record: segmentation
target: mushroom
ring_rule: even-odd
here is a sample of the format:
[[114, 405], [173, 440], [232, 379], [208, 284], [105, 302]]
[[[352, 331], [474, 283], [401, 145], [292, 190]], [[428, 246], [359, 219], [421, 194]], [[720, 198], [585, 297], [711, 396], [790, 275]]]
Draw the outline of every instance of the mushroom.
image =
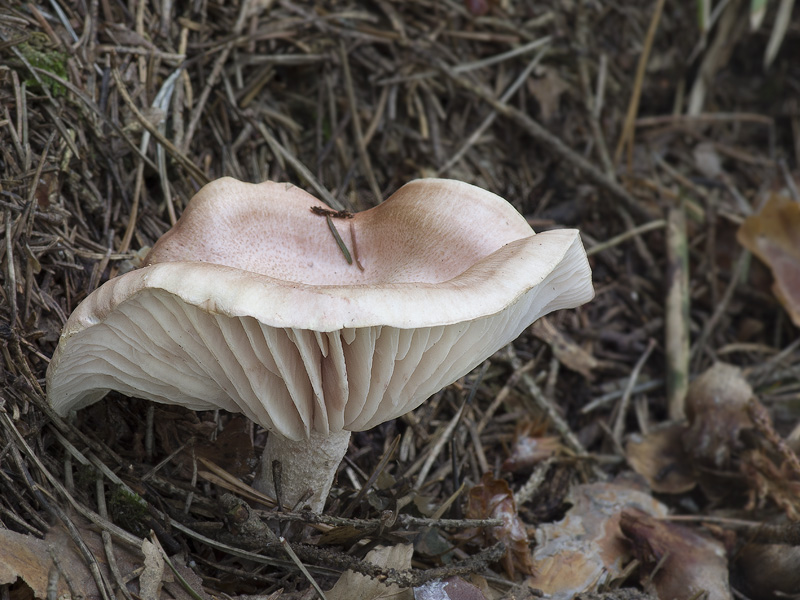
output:
[[[198, 410], [216, 409], [242, 413], [269, 431], [265, 452], [253, 487], [274, 496], [271, 462], [281, 461], [283, 499], [290, 506], [313, 490], [308, 505], [321, 512], [336, 470], [347, 449], [350, 432], [364, 430], [413, 410], [439, 389], [455, 381], [512, 340], [537, 318], [556, 309], [575, 307], [593, 298], [590, 269], [577, 230], [557, 230], [536, 234], [512, 205], [494, 194], [465, 183], [436, 179], [416, 180], [402, 187], [381, 205], [354, 215], [335, 213], [302, 189], [283, 183], [248, 184], [226, 177], [206, 185], [193, 197], [177, 224], [156, 243], [141, 268], [106, 282], [79, 305], [67, 321], [47, 373], [48, 400], [61, 416], [99, 400], [109, 391]], [[357, 257], [348, 265], [347, 254]]]

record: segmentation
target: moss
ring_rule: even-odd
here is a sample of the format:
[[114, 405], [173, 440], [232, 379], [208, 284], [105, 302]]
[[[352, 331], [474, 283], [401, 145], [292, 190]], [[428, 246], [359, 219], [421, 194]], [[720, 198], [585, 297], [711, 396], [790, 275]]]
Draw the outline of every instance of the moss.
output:
[[[46, 35], [41, 33], [33, 33], [28, 40], [17, 45], [19, 52], [32, 66], [46, 71], [63, 79], [67, 79], [66, 63], [69, 55], [52, 48]], [[57, 97], [63, 95], [66, 91], [65, 87], [50, 77], [39, 73], [39, 77], [42, 82], [50, 91], [53, 96]], [[30, 90], [42, 90], [40, 84], [33, 76], [24, 81]]]
[[108, 506], [109, 512], [114, 522], [121, 527], [136, 535], [143, 536], [147, 534], [149, 529], [146, 523], [149, 517], [149, 513], [147, 509], [146, 505], [140, 496], [129, 492], [120, 486], [114, 488], [108, 500]]

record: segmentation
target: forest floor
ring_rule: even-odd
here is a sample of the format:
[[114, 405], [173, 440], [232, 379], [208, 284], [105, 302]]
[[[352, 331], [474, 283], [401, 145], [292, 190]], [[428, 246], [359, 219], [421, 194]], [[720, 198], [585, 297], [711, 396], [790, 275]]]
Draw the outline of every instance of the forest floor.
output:
[[[789, 19], [773, 1], [758, 29], [751, 28], [750, 2], [729, 1], [708, 31], [701, 31], [694, 3], [482, 0], [323, 0], [53, 1], [4, 4], [0, 16], [0, 318], [0, 599], [57, 598], [445, 598], [472, 598], [796, 598], [800, 592], [800, 418], [800, 204], [800, 18]], [[135, 268], [203, 184], [220, 177], [292, 182], [336, 207], [358, 212], [375, 205], [412, 179], [437, 176], [468, 182], [508, 199], [536, 230], [579, 228], [592, 267], [596, 298], [580, 308], [549, 314], [476, 369], [407, 416], [354, 435], [323, 515], [271, 510], [250, 486], [266, 433], [239, 416], [155, 404], [114, 394], [64, 420], [47, 405], [45, 373], [65, 322], [80, 301], [108, 279]]]

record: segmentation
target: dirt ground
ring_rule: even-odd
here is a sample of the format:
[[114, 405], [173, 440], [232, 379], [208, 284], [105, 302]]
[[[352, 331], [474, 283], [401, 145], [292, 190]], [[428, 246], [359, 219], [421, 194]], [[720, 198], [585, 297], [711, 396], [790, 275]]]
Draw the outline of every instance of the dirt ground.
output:
[[[800, 250], [800, 12], [787, 0], [768, 2], [762, 21], [745, 0], [722, 3], [705, 30], [694, 3], [578, 0], [320, 0], [54, 0], [38, 3], [3, 2], [0, 8], [0, 333], [0, 598], [413, 598], [439, 598], [437, 584], [452, 598], [800, 598], [800, 426]], [[157, 405], [115, 393], [63, 420], [47, 404], [45, 374], [66, 319], [83, 299], [107, 280], [134, 269], [202, 185], [223, 176], [294, 183], [336, 208], [356, 212], [374, 206], [413, 178], [440, 177], [465, 181], [507, 198], [536, 231], [578, 227], [592, 267], [595, 299], [580, 308], [550, 314], [469, 374], [405, 417], [354, 435], [323, 515], [272, 510], [249, 486], [267, 433], [237, 415]]]

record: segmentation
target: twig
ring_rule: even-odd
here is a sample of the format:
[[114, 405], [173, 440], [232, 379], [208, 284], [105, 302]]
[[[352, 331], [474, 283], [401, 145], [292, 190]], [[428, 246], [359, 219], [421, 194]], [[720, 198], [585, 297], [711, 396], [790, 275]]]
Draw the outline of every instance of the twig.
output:
[[785, 361], [793, 356], [800, 346], [800, 338], [793, 340], [793, 341], [773, 356], [761, 363], [752, 367], [746, 368], [743, 372], [748, 379], [753, 378], [759, 378], [766, 374], [772, 374], [776, 372], [778, 366]]
[[633, 149], [633, 138], [635, 131], [635, 120], [638, 110], [646, 68], [665, 3], [665, 0], [658, 0], [653, 14], [650, 23], [639, 59], [632, 92], [624, 125], [614, 155], [614, 164], [619, 164], [622, 153], [627, 144], [630, 162]]
[[195, 600], [205, 600], [189, 583], [177, 569], [167, 553], [164, 549], [155, 533], [151, 532], [150, 538], [152, 543], [156, 546], [161, 554], [164, 561], [170, 569], [177, 580], [186, 593]]
[[[155, 512], [159, 518], [167, 521], [172, 528], [209, 547], [236, 557], [250, 560], [259, 564], [264, 564], [286, 568], [285, 567], [292, 565], [291, 561], [278, 559], [242, 549], [232, 545], [223, 543], [208, 537], [173, 519], [156, 510]], [[326, 575], [338, 575], [338, 571], [321, 567], [315, 567], [312, 569]]]
[[359, 254], [355, 229], [353, 222], [349, 222], [349, 228], [351, 243], [353, 250], [353, 257], [358, 268], [363, 272], [365, 269], [360, 259]]
[[400, 570], [392, 568], [384, 568], [369, 562], [355, 558], [343, 553], [327, 551], [327, 549], [307, 544], [295, 544], [294, 548], [298, 556], [306, 560], [331, 564], [343, 570], [350, 570], [378, 580], [387, 586], [396, 585], [402, 588], [411, 588], [419, 586], [429, 581], [453, 576], [466, 575], [484, 570], [488, 564], [495, 562], [501, 558], [506, 551], [505, 544], [499, 543], [464, 560], [454, 562], [444, 567], [422, 570], [413, 568]]
[[322, 589], [294, 551], [288, 541], [283, 536], [278, 539], [285, 551], [310, 583], [322, 600], [327, 600], [326, 596]]
[[689, 252], [684, 204], [680, 202], [677, 206], [671, 206], [669, 210], [667, 233], [668, 286], [665, 311], [665, 327], [667, 371], [667, 399], [670, 419], [677, 421], [685, 418], [685, 399], [689, 382], [690, 342], [690, 307]]
[[588, 257], [616, 246], [630, 239], [648, 232], [663, 229], [667, 223], [665, 219], [657, 219], [657, 220], [649, 222], [628, 230], [603, 242], [598, 243], [590, 247], [586, 251]]
[[763, 125], [771, 129], [775, 126], [774, 118], [762, 114], [741, 112], [732, 113], [722, 112], [716, 113], [703, 113], [692, 115], [681, 114], [650, 116], [637, 118], [635, 122], [635, 127], [662, 127], [666, 125], [675, 125], [682, 126], [686, 125], [693, 126], [706, 123], [717, 123], [733, 121], [744, 122], [750, 122]]
[[668, 515], [665, 520], [680, 522], [713, 523], [734, 531], [746, 534], [749, 542], [769, 544], [784, 544], [794, 546], [800, 546], [800, 522], [791, 522], [775, 524], [723, 517], [696, 515]]
[[[588, 414], [610, 403], [619, 398], [624, 394], [624, 390], [617, 390], [602, 395], [597, 398], [583, 407], [580, 412], [582, 414]], [[662, 380], [654, 380], [645, 382], [635, 386], [631, 393], [637, 394], [655, 390], [660, 388], [666, 383]]]
[[337, 245], [341, 251], [348, 265], [352, 265], [353, 261], [350, 253], [346, 245], [342, 239], [332, 220], [330, 215], [326, 215], [325, 217], [329, 228], [335, 240]]
[[[341, 527], [346, 526], [361, 530], [366, 534], [377, 531], [382, 528], [386, 529], [386, 523], [381, 519], [359, 519], [315, 513], [309, 511], [291, 512], [259, 511], [260, 517], [268, 521], [289, 522], [299, 522], [309, 525], [324, 525], [332, 527]], [[441, 529], [466, 529], [498, 526], [503, 523], [501, 519], [451, 519], [416, 517], [408, 514], [399, 514], [395, 520], [394, 528], [435, 527]]]
[[[291, 548], [298, 559], [329, 565], [344, 570], [350, 570], [379, 580], [388, 585], [396, 584], [402, 587], [414, 587], [431, 580], [454, 575], [463, 575], [483, 570], [488, 563], [497, 561], [505, 552], [504, 544], [498, 544], [462, 561], [455, 562], [446, 567], [423, 570], [414, 569], [400, 570], [389, 568], [385, 569], [346, 554], [307, 544], [294, 544]], [[279, 545], [276, 536], [266, 524], [261, 521], [247, 504], [233, 495], [226, 494], [219, 500], [226, 514], [233, 515], [240, 532], [233, 543], [262, 548], [268, 552], [274, 548], [286, 549]], [[253, 556], [260, 563], [276, 564], [276, 560], [233, 547], [205, 537], [172, 520], [174, 527], [211, 546], [241, 557]], [[304, 512], [300, 513], [270, 513], [265, 517], [284, 520], [293, 515], [308, 523], [307, 517], [333, 522], [340, 522], [340, 518]], [[406, 521], [424, 526], [435, 526], [440, 523], [456, 523], [465, 524], [469, 521], [427, 520], [400, 515], [398, 522]], [[306, 570], [330, 574], [330, 569], [309, 565]], [[478, 526], [487, 526], [498, 520], [472, 520]], [[347, 520], [345, 524], [359, 523], [359, 520]]]
[[596, 96], [592, 96], [592, 89], [589, 72], [588, 51], [590, 47], [588, 32], [588, 2], [579, 3], [576, 27], [577, 41], [580, 47], [578, 54], [578, 68], [584, 100], [589, 117], [589, 121], [598, 156], [606, 174], [611, 180], [615, 180], [615, 170], [600, 123], [607, 70], [607, 59], [605, 54], [601, 54], [598, 68]]
[[[114, 580], [122, 596], [127, 600], [133, 600], [133, 598], [128, 590], [118, 566], [115, 556], [111, 535], [107, 530], [103, 529], [101, 535], [108, 565]], [[104, 518], [108, 518], [106, 502], [105, 497], [104, 482], [102, 477], [97, 477], [96, 482], [96, 493], [98, 508], [98, 513]]]
[[6, 294], [10, 307], [9, 325], [13, 328], [17, 327], [18, 310], [17, 303], [16, 269], [13, 256], [13, 238], [11, 222], [11, 211], [5, 210], [5, 252], [6, 274], [5, 280], [6, 286]]
[[616, 444], [621, 447], [621, 443], [624, 430], [625, 422], [631, 397], [640, 372], [655, 347], [655, 340], [651, 338], [645, 351], [638, 360], [633, 369], [619, 405], [613, 430], [613, 437]]
[[699, 360], [703, 353], [707, 342], [717, 324], [727, 310], [730, 303], [750, 260], [751, 255], [749, 251], [743, 249], [732, 271], [730, 280], [721, 299], [715, 308], [711, 316], [704, 325], [700, 335], [692, 347], [691, 356], [695, 363]]
[[[546, 45], [550, 44], [552, 40], [552, 36], [544, 36], [533, 41], [505, 52], [474, 61], [463, 63], [453, 66], [452, 70], [456, 73], [464, 73], [481, 68], [491, 66], [527, 53]], [[387, 78], [379, 80], [377, 84], [383, 86], [394, 84], [427, 79], [437, 74], [439, 69], [405, 75]]]
[[555, 459], [551, 457], [543, 461], [537, 465], [526, 482], [514, 495], [514, 501], [517, 508], [530, 500], [542, 484], [551, 466], [555, 463]]

